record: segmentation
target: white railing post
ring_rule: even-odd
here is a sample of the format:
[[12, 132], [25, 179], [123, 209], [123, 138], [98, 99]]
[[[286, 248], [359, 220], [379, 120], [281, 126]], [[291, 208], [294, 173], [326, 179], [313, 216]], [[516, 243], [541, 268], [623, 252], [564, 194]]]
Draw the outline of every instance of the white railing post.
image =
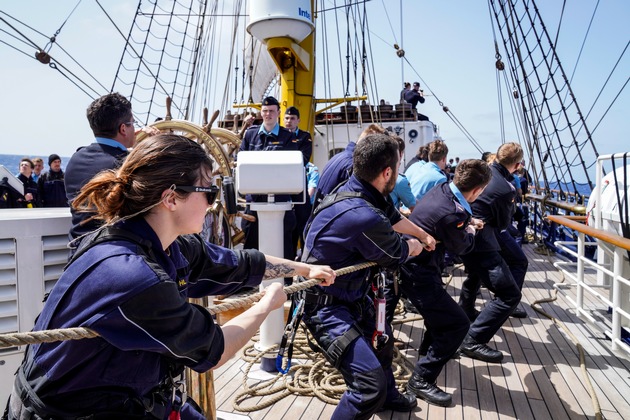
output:
[[581, 232], [578, 232], [577, 255], [578, 253], [577, 266], [577, 291], [576, 302], [578, 311], [583, 310], [583, 299], [584, 291], [583, 287], [584, 283], [584, 260], [583, 260], [585, 253], [585, 234]]
[[612, 351], [617, 350], [619, 341], [621, 338], [621, 316], [619, 312], [619, 309], [621, 305], [621, 290], [619, 278], [622, 274], [623, 266], [623, 254], [624, 250], [620, 247], [615, 247], [614, 255], [613, 270], [614, 275], [612, 281]]

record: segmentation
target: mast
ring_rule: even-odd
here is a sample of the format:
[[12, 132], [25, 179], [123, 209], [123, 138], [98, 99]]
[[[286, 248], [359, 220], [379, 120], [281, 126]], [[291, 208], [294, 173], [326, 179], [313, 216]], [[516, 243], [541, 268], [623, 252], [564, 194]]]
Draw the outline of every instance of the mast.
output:
[[264, 43], [280, 74], [281, 98], [279, 98], [281, 115], [283, 115], [287, 107], [294, 106], [298, 108], [301, 115], [299, 129], [312, 133], [314, 129], [314, 96], [315, 60], [314, 55], [315, 43], [314, 20], [314, 0], [258, 0], [250, 3], [250, 23], [247, 28], [250, 33]]

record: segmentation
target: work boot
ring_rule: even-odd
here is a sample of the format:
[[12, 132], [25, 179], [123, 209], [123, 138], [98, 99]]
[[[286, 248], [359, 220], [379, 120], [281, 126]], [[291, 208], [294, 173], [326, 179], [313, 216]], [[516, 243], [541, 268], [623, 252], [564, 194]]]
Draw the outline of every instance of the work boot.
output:
[[452, 398], [451, 394], [445, 392], [433, 383], [430, 383], [424, 380], [421, 376], [414, 374], [410, 379], [407, 385], [407, 390], [415, 394], [419, 398], [424, 400], [432, 404], [444, 407], [451, 406]]
[[417, 402], [416, 395], [409, 393], [399, 393], [396, 398], [390, 401], [386, 401], [382, 407], [381, 411], [388, 410], [399, 412], [408, 412], [413, 410], [417, 406]]
[[527, 318], [528, 316], [528, 314], [522, 309], [517, 306], [510, 315], [511, 317], [516, 318]]
[[502, 352], [495, 350], [491, 348], [485, 344], [476, 342], [473, 338], [468, 335], [465, 339], [460, 348], [461, 353], [471, 358], [481, 360], [490, 363], [500, 363], [503, 358]]

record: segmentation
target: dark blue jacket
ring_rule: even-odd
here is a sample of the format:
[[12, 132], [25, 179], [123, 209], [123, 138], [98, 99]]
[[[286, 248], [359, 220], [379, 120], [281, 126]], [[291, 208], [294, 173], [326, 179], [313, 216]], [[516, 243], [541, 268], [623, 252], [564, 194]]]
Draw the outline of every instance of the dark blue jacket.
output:
[[[129, 153], [119, 148], [95, 142], [85, 147], [79, 148], [73, 155], [67, 164], [65, 176], [65, 186], [67, 199], [69, 203], [75, 198], [83, 186], [98, 173], [107, 169], [113, 169], [119, 167], [126, 156]], [[94, 215], [93, 213], [76, 212], [71, 208], [72, 218], [72, 226], [70, 232], [71, 238], [76, 238], [99, 227], [102, 223], [97, 220], [92, 220], [86, 223], [82, 224], [81, 223]]]
[[505, 167], [496, 162], [490, 165], [492, 177], [489, 183], [483, 192], [471, 206], [473, 212], [473, 216], [484, 221], [485, 225], [484, 229], [480, 230], [475, 239], [475, 252], [494, 251], [501, 250], [496, 238], [500, 231], [505, 230], [511, 222], [515, 209], [515, 201], [516, 191], [511, 182], [512, 176]]
[[418, 102], [422, 104], [423, 103], [425, 102], [425, 98], [421, 95], [419, 91], [413, 89], [406, 92], [404, 97], [405, 101], [411, 104], [412, 108], [412, 109], [416, 109]]
[[40, 398], [48, 405], [63, 408], [64, 401], [80, 398], [90, 399], [96, 396], [125, 394], [141, 398], [158, 385], [172, 366], [187, 366], [199, 372], [204, 372], [216, 365], [224, 350], [223, 334], [206, 310], [187, 302], [187, 298], [228, 293], [245, 286], [256, 286], [261, 282], [265, 268], [264, 254], [254, 250], [235, 251], [204, 243], [198, 235], [183, 235], [169, 247], [170, 256], [164, 252], [156, 234], [142, 218], [121, 223], [120, 227], [145, 239], [150, 245], [150, 252], [145, 251], [135, 242], [119, 240], [97, 244], [70, 263], [54, 287], [35, 325], [35, 330], [86, 326], [101, 334], [97, 338], [40, 344], [29, 346], [23, 367], [29, 382]]
[[468, 233], [465, 229], [471, 220], [471, 215], [460, 203], [453, 193], [448, 183], [445, 182], [436, 186], [423, 196], [410, 215], [409, 220], [422, 228], [438, 242], [434, 251], [425, 250], [417, 256], [410, 259], [409, 261], [427, 266], [438, 272], [441, 271], [441, 263], [446, 249], [456, 254], [461, 255], [470, 252], [474, 248], [475, 235]]
[[18, 174], [17, 177], [24, 185], [24, 196], [29, 193], [31, 193], [34, 199], [30, 202], [22, 201], [20, 203], [21, 207], [25, 207], [29, 204], [31, 204], [35, 207], [37, 206], [38, 198], [38, 187], [37, 183], [33, 180], [32, 176], [28, 178], [21, 174]]
[[44, 173], [42, 173], [38, 179], [38, 207], [67, 207], [69, 206], [65, 191], [64, 178], [64, 173], [61, 169], [57, 172], [55, 172], [50, 170]]
[[247, 129], [245, 133], [239, 149], [241, 151], [257, 151], [280, 150], [298, 150], [298, 140], [294, 135], [283, 127], [279, 127], [279, 131], [277, 136], [272, 134], [266, 134], [263, 132], [259, 132], [260, 128], [260, 125], [253, 125]]
[[[409, 253], [408, 245], [391, 227], [402, 219], [398, 212], [384, 196], [368, 183], [362, 181], [352, 175], [347, 183], [340, 188], [339, 192], [350, 191], [363, 193], [365, 198], [351, 198], [340, 201], [322, 210], [315, 215], [306, 236], [303, 260], [311, 263], [326, 264], [336, 269], [366, 262], [377, 262], [380, 266], [396, 268], [405, 261]], [[364, 269], [337, 278], [334, 285], [322, 288], [324, 292], [347, 302], [353, 302], [363, 297], [368, 291], [369, 283], [365, 281], [370, 269]]]
[[311, 136], [309, 132], [298, 129], [296, 131], [290, 134], [295, 138], [291, 141], [296, 144], [298, 150], [302, 152], [304, 160], [305, 165], [310, 161], [312, 153], [312, 140]]
[[321, 174], [317, 188], [314, 203], [314, 207], [328, 194], [334, 190], [340, 183], [348, 179], [352, 173], [353, 163], [353, 153], [356, 146], [356, 142], [350, 142], [347, 146], [345, 150], [333, 156], [325, 166]]

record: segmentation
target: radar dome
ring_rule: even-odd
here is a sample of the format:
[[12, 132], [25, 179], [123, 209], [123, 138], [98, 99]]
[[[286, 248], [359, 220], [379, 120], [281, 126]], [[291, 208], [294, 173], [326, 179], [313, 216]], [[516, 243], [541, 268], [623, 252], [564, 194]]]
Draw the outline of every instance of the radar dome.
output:
[[310, 0], [256, 0], [250, 2], [249, 12], [250, 20], [246, 30], [253, 36], [262, 41], [265, 41], [271, 38], [284, 37], [288, 37], [299, 43], [303, 41], [314, 29], [311, 12], [311, 4]]

